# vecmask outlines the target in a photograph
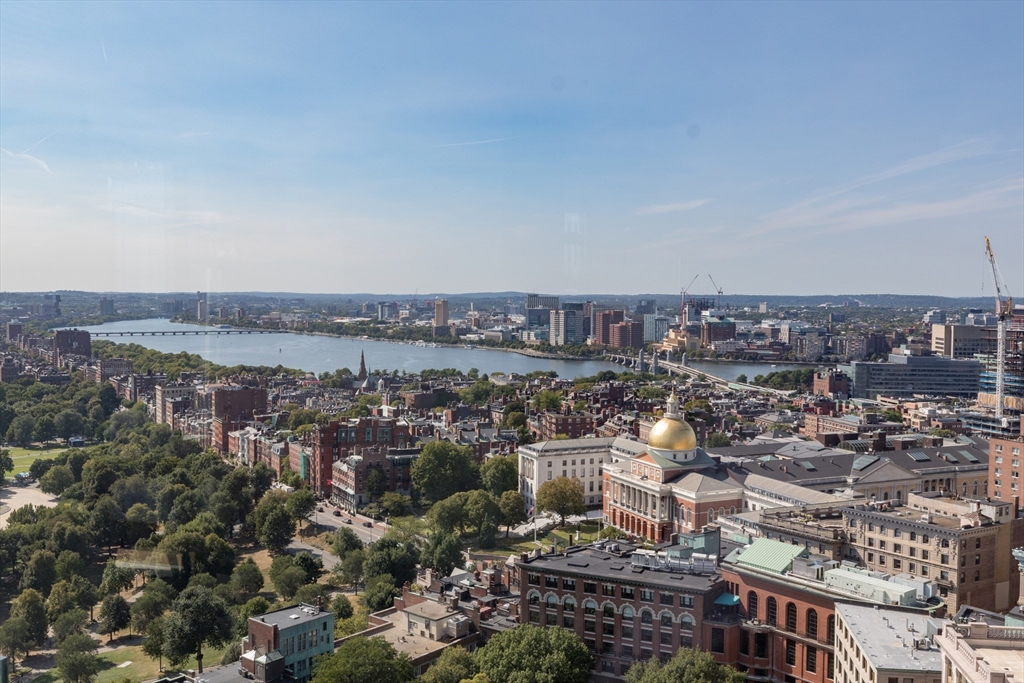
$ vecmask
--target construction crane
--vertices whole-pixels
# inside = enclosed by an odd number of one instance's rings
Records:
[[[687,292],[699,276],[699,274],[696,274],[687,287],[686,287],[681,290],[681,302],[680,317],[683,317],[686,306]]]
[[[716,291],[717,291],[718,299],[717,307],[721,310],[721,303],[723,291],[720,287],[718,287],[713,278],[709,273],[709,278],[711,281]]]
[[[986,257],[991,267],[995,290],[995,298],[997,321],[997,352],[996,375],[996,418],[1002,421],[1004,409],[1003,405],[1005,389],[1004,383],[1006,343],[1006,320],[1012,316],[1013,305],[1012,299],[1001,275],[990,241],[986,235],[985,242]],[[1006,297],[1004,302],[1004,292],[1006,292]]]

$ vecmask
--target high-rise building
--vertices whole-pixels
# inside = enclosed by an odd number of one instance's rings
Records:
[[[1012,517],[1016,518],[1024,502],[1024,468],[1022,464],[1024,460],[1024,439],[1013,439],[992,438],[989,443],[989,495],[1002,502],[1007,502],[1013,505]]]
[[[932,324],[932,332],[931,349],[933,353],[951,358],[973,358],[976,354],[995,353],[998,347],[997,342],[996,329],[972,325],[962,325]]]
[[[115,315],[114,300],[104,297],[99,301],[99,311],[101,316],[111,316]]]
[[[536,308],[559,309],[559,297],[534,294],[528,294],[526,306],[528,308]]]
[[[584,343],[586,338],[584,331],[584,316],[582,310],[551,310],[550,315],[550,322],[549,343],[554,346],[573,345]]]
[[[606,346],[610,344],[610,329],[612,325],[623,322],[624,318],[624,311],[620,310],[606,310],[602,311],[597,311],[595,315],[595,325],[593,333],[596,344]]]
[[[939,309],[932,309],[923,316],[922,322],[927,325],[944,325],[946,322],[946,312]]]
[[[651,313],[643,315],[643,322],[644,328],[643,338],[644,342],[660,342],[667,335],[669,326],[669,321],[668,317]]]
[[[643,339],[643,323],[639,321],[623,321],[609,326],[608,345],[612,348],[643,348],[644,344]]]
[[[652,299],[640,299],[635,309],[634,314],[639,317],[640,316],[656,313],[656,300]]]
[[[62,356],[70,354],[85,356],[91,356],[91,340],[89,331],[74,329],[67,329],[63,330],[55,330],[52,349],[54,354],[54,360],[58,361]]]
[[[7,323],[6,328],[6,337],[8,341],[14,341],[23,334],[23,327],[22,323],[12,321]]]
[[[449,314],[448,301],[445,299],[436,299],[434,303],[434,328],[443,327],[449,325]]]

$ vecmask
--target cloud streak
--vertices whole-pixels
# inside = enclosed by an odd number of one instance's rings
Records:
[[[655,215],[688,211],[707,204],[712,201],[709,199],[700,199],[684,202],[665,204],[653,205],[636,209],[636,215]]]
[[[438,148],[449,147],[468,146],[494,143],[514,139],[509,137],[499,138],[484,140],[461,142],[437,145]]]
[[[26,153],[53,136],[55,132],[48,135],[31,145],[20,153],[15,153],[5,148],[0,148],[0,150],[12,158],[26,161],[31,164],[35,165],[52,175],[52,171],[45,162],[38,158]]]

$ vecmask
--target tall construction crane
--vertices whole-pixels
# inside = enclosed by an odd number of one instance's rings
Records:
[[[717,292],[718,298],[718,308],[721,309],[721,303],[723,291],[720,287],[718,287],[713,278],[709,273],[709,277],[714,287]]]
[[[681,311],[680,315],[682,316],[686,306],[687,292],[699,276],[699,274],[696,274],[687,287],[686,287],[681,290]]]
[[[1006,344],[1006,331],[1007,319],[1012,317],[1013,306],[1011,297],[1000,272],[990,241],[986,235],[985,240],[986,257],[991,267],[995,290],[995,298],[997,321],[996,403],[996,418],[1002,421],[1004,410],[1003,406],[1005,389],[1004,383]],[[1007,295],[1004,301],[1004,291]]]

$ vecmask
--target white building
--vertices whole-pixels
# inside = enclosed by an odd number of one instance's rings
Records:
[[[836,683],[940,683],[942,675],[942,656],[935,640],[942,627],[941,621],[916,612],[880,609],[876,606],[836,603],[836,626],[834,643]]]
[[[643,338],[645,342],[661,342],[668,333],[669,325],[670,322],[668,317],[662,315],[652,314],[644,314],[643,319]]]
[[[544,482],[563,476],[580,480],[584,488],[584,500],[588,506],[599,505],[602,499],[602,465],[631,457],[637,449],[644,450],[644,444],[622,437],[603,437],[546,441],[518,447],[519,489],[525,500],[528,511],[536,507],[536,492]]]
[[[942,655],[942,683],[1020,683],[1024,675],[1024,626],[994,626],[981,621],[964,624],[946,623],[942,635],[938,640]]]

